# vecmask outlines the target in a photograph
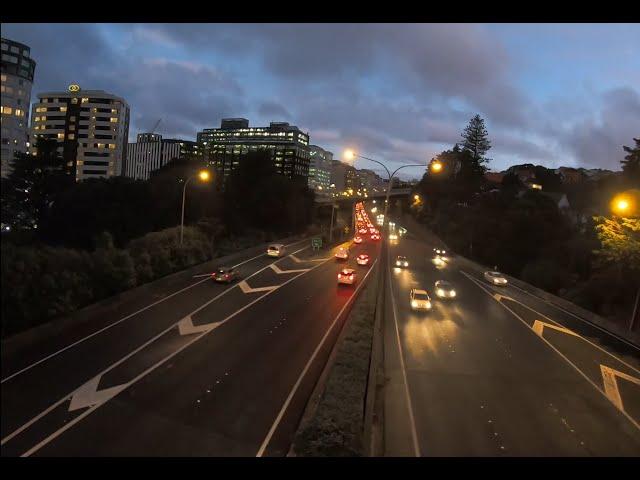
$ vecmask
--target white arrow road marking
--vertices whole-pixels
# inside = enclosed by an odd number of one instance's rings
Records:
[[[291,254],[290,257],[293,261],[297,263],[312,262],[316,262],[325,261],[329,259],[330,257],[315,259],[306,259],[302,260],[295,256],[296,255]]]
[[[609,382],[609,389],[613,388],[610,377],[605,379],[605,391],[600,387],[563,353],[550,342],[538,333],[534,331],[535,334],[552,349],[572,367],[589,383],[606,398],[613,403],[634,426],[640,430],[640,426],[637,421],[633,418],[625,411],[619,408],[620,403],[616,404],[617,399],[606,394],[607,382]],[[495,298],[492,292],[470,275],[460,269],[460,272],[484,291],[492,298]],[[518,319],[522,323],[533,331],[528,322],[507,305],[499,301],[497,302]],[[582,337],[576,334],[581,340],[586,341],[594,346],[607,353],[621,363],[625,364],[635,371],[638,371],[613,355]],[[523,304],[521,304],[552,322],[553,320]]]
[[[245,294],[259,292],[266,292],[271,291],[277,288],[279,287],[277,286],[273,286],[261,287],[253,288],[249,286],[247,282],[243,280],[238,285]]]
[[[629,375],[604,365],[600,365],[606,394],[609,399],[619,410],[624,411],[624,407],[617,383],[617,377],[623,378],[637,385],[640,385],[640,379]]]
[[[300,269],[286,270],[282,270],[274,263],[270,264],[270,267],[275,273],[280,274],[285,274],[294,273],[305,272],[309,270],[310,269]]]
[[[500,301],[503,299],[512,300],[510,301],[515,301],[514,299],[505,295],[497,294],[499,293],[494,293],[493,296],[495,300]]]
[[[92,406],[72,420],[68,422],[62,427],[52,433],[21,455],[21,457],[27,457],[33,454],[92,413],[107,401],[101,403],[97,403]],[[121,385],[122,390],[126,389],[193,344],[210,332],[202,332],[186,343],[147,369],[125,384]],[[302,273],[289,279],[269,292],[262,296],[257,298],[228,316],[223,320],[217,323],[220,326],[263,299],[275,291],[293,281],[305,273]],[[57,403],[51,406],[27,423],[2,440],[3,444],[47,414],[60,404],[68,399],[69,395],[67,395]],[[134,353],[132,353],[109,367],[98,375],[103,375],[114,368]],[[189,315],[193,315],[210,304],[213,300],[210,301],[201,306]],[[318,264],[311,269],[315,269],[323,264]],[[231,290],[227,289],[221,295]],[[75,395],[75,391],[71,395]]]
[[[99,382],[102,376],[100,374],[79,388],[72,396],[68,411],[70,412],[79,409],[91,407],[105,402],[115,396],[128,386],[128,384],[124,384],[101,390],[98,390]]]
[[[212,329],[218,326],[219,322],[215,322],[206,324],[198,325],[194,325],[191,316],[187,316],[178,323],[179,335],[187,335],[197,333],[207,332]]]
[[[539,320],[535,320],[532,327],[533,331],[537,333],[538,335],[542,337],[544,328],[547,327],[561,332],[581,338],[578,334],[569,329],[551,324],[543,322]]]

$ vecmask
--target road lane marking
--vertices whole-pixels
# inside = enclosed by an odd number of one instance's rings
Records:
[[[250,287],[247,282],[243,280],[238,285],[242,291],[242,292],[246,294],[260,292],[270,291],[278,287],[276,286],[259,287],[255,288]]]
[[[123,384],[101,390],[98,389],[101,376],[97,376],[77,390],[71,398],[68,412],[93,406],[107,401],[122,391],[128,384]]]
[[[83,419],[116,395],[113,395],[101,403],[97,403],[81,414],[51,434],[27,451],[20,456],[22,457],[29,456],[36,452]],[[164,358],[141,373],[133,379],[125,384],[122,384],[118,387],[124,387],[117,393],[119,393],[135,383],[145,376],[206,335],[213,329],[210,329],[196,336],[190,341],[186,343]],[[64,397],[2,440],[1,445],[5,443],[23,431],[65,401],[69,400],[72,395],[85,386],[84,384],[70,394]],[[221,321],[216,323],[216,327],[222,325],[232,318],[280,288],[286,285],[301,276],[308,272],[303,272],[289,279],[285,282],[274,289],[259,297],[234,312]],[[96,377],[100,377],[120,364],[137,352],[134,351],[100,373],[89,382],[94,381]],[[191,316],[200,311],[216,299],[212,299],[188,315]],[[176,326],[176,323],[146,343],[150,343]],[[236,285],[219,294],[216,298],[221,296],[233,289]],[[269,267],[267,266],[248,277],[248,279]],[[323,264],[319,264],[310,269],[311,270],[321,266]],[[300,251],[310,247],[306,247],[298,251]],[[143,349],[144,345],[137,350]]]
[[[604,365],[600,365],[606,395],[618,409],[624,411],[624,407],[617,383],[617,376],[640,386],[640,379],[629,375]]]
[[[392,304],[392,309],[396,334],[397,343],[399,352],[401,367],[405,390],[407,405],[409,415],[414,451],[416,457],[421,457],[421,453],[415,424],[415,420],[410,392],[406,372],[406,366],[404,360],[404,356],[399,331],[396,309],[396,304],[393,289],[393,275],[391,274],[390,257],[391,256],[387,255],[388,259],[389,287]]]
[[[590,326],[594,327],[611,336],[631,347],[637,350],[640,350],[639,346],[634,344],[614,333],[577,315],[552,302],[531,293],[511,283],[510,286],[515,288],[528,295],[538,300],[543,302],[554,308],[574,317],[575,318]]]
[[[78,345],[91,338],[105,331],[146,310],[202,283],[208,279],[203,279],[158,300],[130,314],[75,342],[43,358],[0,380],[0,384],[4,383],[9,380],[56,356],[73,347]],[[233,266],[234,269],[244,264],[264,256],[264,253],[246,260],[238,264]],[[309,239],[305,239],[286,245],[287,246],[295,245],[307,240]]]
[[[543,336],[543,331],[545,327],[547,327],[579,338],[583,338],[572,330],[559,326],[537,320],[535,320],[533,326],[531,327],[533,331],[541,337]]]
[[[615,406],[618,407],[618,406],[606,393],[603,388],[601,388],[584,373],[570,360],[552,344],[545,338],[535,333],[529,325],[529,323],[503,302],[497,300],[489,290],[477,280],[465,272],[461,271],[465,276],[489,295],[493,299],[497,301],[499,305],[506,309],[511,313],[527,327],[531,331],[551,348],[571,366],[600,393]],[[623,409],[617,409],[640,431],[640,425]],[[582,337],[579,337],[583,340],[586,340]]]
[[[218,324],[217,322],[209,323],[210,324],[194,325],[190,314],[184,318],[178,322],[178,331],[181,336],[197,333],[207,332],[213,328],[217,328]]]
[[[319,262],[328,260],[330,257],[325,258],[313,259],[300,259],[294,255],[290,255],[290,256],[292,260],[297,263],[314,262]]]
[[[312,364],[327,338],[333,329],[337,321],[355,296],[358,291],[364,284],[368,276],[373,269],[378,260],[376,259],[365,275],[363,279],[358,285],[351,296],[343,306],[325,333],[325,334],[307,362],[305,366],[285,401],[271,427],[257,452],[256,457],[262,457],[273,435],[277,429],[288,407],[308,370]],[[331,259],[330,256],[327,261]]]
[[[285,270],[281,270],[278,266],[273,263],[274,264],[270,264],[270,268],[277,274],[285,274],[294,273],[305,272],[309,270],[310,269],[303,269]]]

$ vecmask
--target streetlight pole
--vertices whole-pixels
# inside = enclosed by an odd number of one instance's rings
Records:
[[[181,218],[180,239],[180,245],[184,244],[183,243],[184,218],[185,211],[186,189],[186,188],[188,184],[194,177],[193,176],[188,178],[185,182],[183,189],[182,201]]]
[[[404,165],[398,168],[391,173],[387,167],[381,162],[371,158],[352,152],[351,154],[356,157],[371,161],[376,163],[384,168],[388,176],[388,183],[385,201],[384,215],[383,222],[383,229],[387,222],[387,216],[390,194],[392,184],[392,180],[397,172],[403,168],[414,167],[427,167],[423,164],[416,164]]]
[[[193,179],[197,177],[202,181],[205,182],[209,180],[210,176],[209,172],[206,170],[201,170],[198,174],[188,177],[183,187],[182,203],[181,214],[180,241],[180,245],[184,244],[183,243],[184,219],[185,211],[186,189],[189,182]]]

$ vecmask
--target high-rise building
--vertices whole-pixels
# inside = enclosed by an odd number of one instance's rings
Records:
[[[311,145],[309,149],[310,158],[308,184],[310,188],[316,189],[319,188],[325,189],[329,187],[331,183],[331,166],[333,157],[333,153],[315,145]]]
[[[377,174],[373,170],[365,169],[361,169],[357,171],[357,173],[359,179],[360,187],[365,188],[369,191],[383,190],[383,179]]]
[[[339,192],[351,189],[357,190],[361,186],[358,178],[357,171],[354,167],[338,160],[332,160],[331,177],[331,184],[335,185],[335,190]]]
[[[242,118],[230,118],[222,120],[220,128],[205,129],[197,134],[197,141],[201,150],[220,174],[227,175],[237,167],[247,153],[263,149],[270,151],[273,163],[279,173],[291,178],[303,178],[306,182],[309,172],[309,135],[303,132],[297,127],[285,122],[271,122],[268,127],[249,127],[249,120]]]
[[[26,45],[1,37],[1,165],[0,169],[2,177],[6,177],[11,171],[10,163],[16,152],[26,152],[29,145],[29,131],[28,127],[29,109],[31,98],[31,91],[36,63],[30,56],[30,48]]]
[[[198,155],[198,150],[196,142],[178,139],[163,139],[161,135],[152,133],[141,133],[137,135],[137,143],[128,143],[126,169],[124,175],[131,178],[142,180],[148,180],[153,172],[161,168],[173,159],[182,158],[188,155]]]
[[[126,168],[130,109],[125,99],[101,90],[84,90],[75,84],[71,84],[67,91],[38,93],[39,102],[33,105],[31,127],[32,153],[35,153],[35,143],[39,137],[57,140],[58,150],[78,181],[88,178],[103,178],[122,175]]]

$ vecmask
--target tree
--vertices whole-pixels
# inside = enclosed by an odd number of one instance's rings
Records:
[[[490,159],[485,158],[485,154],[491,149],[491,143],[488,137],[488,133],[485,126],[484,121],[479,115],[475,115],[469,122],[461,136],[463,140],[462,145],[463,149],[470,152],[473,160],[480,165],[487,163]]]
[[[594,218],[595,228],[602,247],[595,253],[605,262],[612,262],[618,264],[622,268],[627,268],[633,271],[640,272],[640,218],[631,218],[615,217],[611,218],[599,216]]]
[[[628,153],[621,162],[623,172],[626,179],[632,187],[638,188],[640,185],[640,138],[634,138],[635,147],[631,147],[623,146],[624,151]]]
[[[36,155],[17,152],[11,162],[12,171],[7,178],[2,180],[2,222],[10,225],[15,229],[36,229],[43,224],[58,195],[63,191],[74,185],[75,181],[64,161],[57,151],[57,143],[53,140],[39,138],[36,145]]]

